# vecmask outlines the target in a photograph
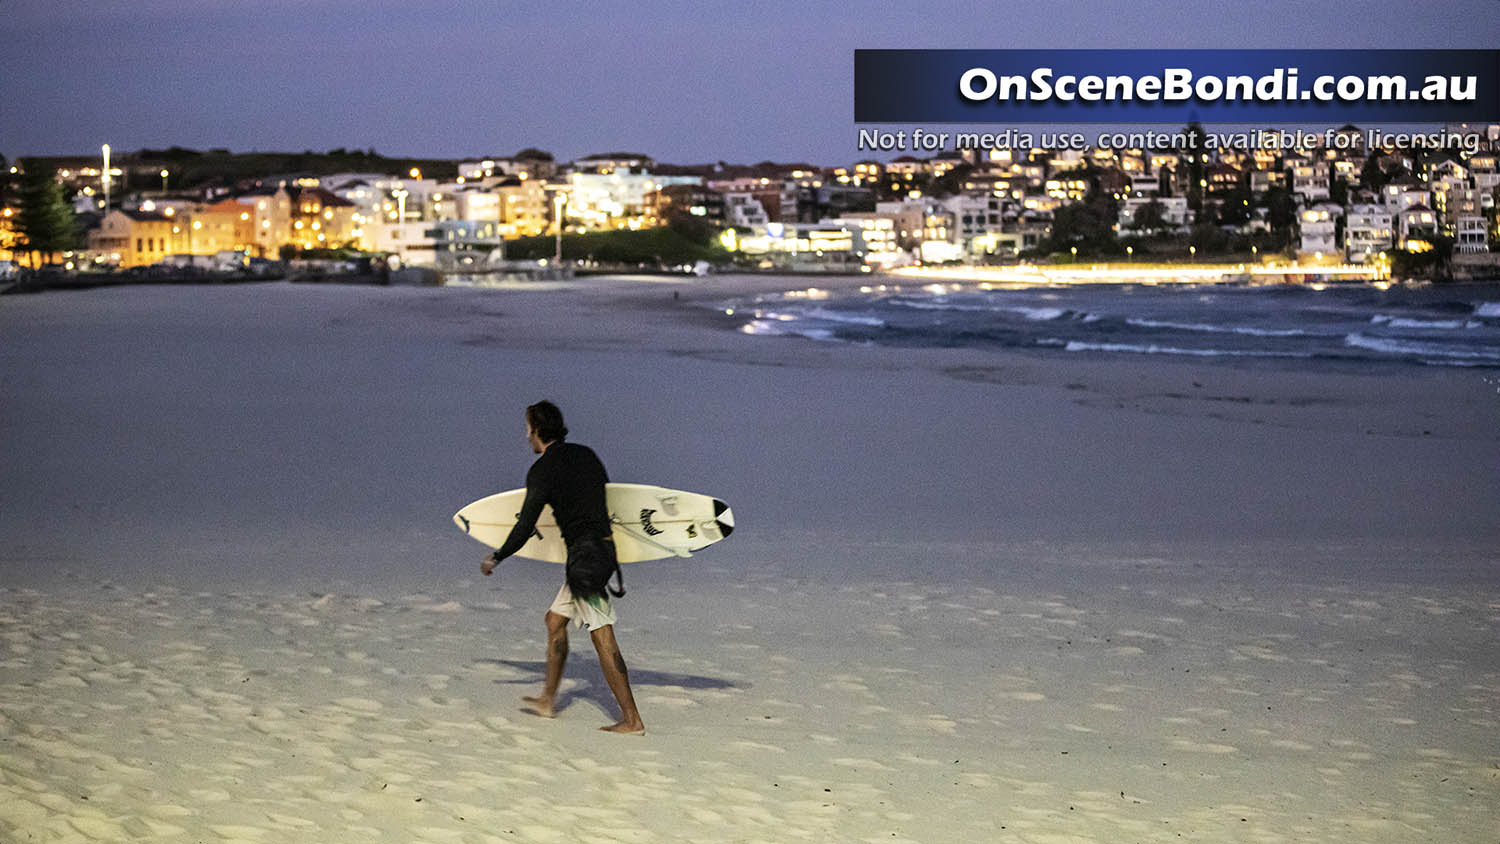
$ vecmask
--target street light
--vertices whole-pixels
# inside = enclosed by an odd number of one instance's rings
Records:
[[[566,195],[560,191],[555,196],[554,201],[556,209],[557,227],[555,253],[555,262],[560,266],[562,259],[562,240],[564,221],[564,212],[566,204]]]
[[[496,224],[495,233],[496,241],[495,252],[492,256],[491,265],[504,260],[504,241],[502,232],[505,216],[505,203],[502,199],[501,195],[496,193]]]
[[[409,192],[403,188],[397,188],[392,191],[392,195],[398,200],[398,224],[403,224],[405,221],[405,201]]]
[[[165,168],[160,171],[163,186],[162,189],[163,195],[168,191],[168,181],[169,171]]]
[[[104,195],[104,210],[107,215],[109,206],[111,181],[110,174],[111,165],[110,162],[111,148],[109,144],[102,144],[103,167],[102,184]]]

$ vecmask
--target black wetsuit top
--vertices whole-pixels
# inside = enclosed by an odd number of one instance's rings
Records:
[[[504,543],[492,556],[498,561],[517,552],[532,535],[543,506],[550,504],[565,543],[570,547],[581,541],[605,538],[611,536],[611,525],[605,501],[605,485],[608,481],[606,470],[594,451],[586,446],[565,442],[557,442],[550,445],[529,469],[526,480],[526,495],[515,525]]]

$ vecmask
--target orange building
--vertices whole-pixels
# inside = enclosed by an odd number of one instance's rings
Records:
[[[99,227],[90,233],[88,247],[90,251],[100,254],[109,262],[125,268],[155,264],[177,251],[176,246],[181,226],[171,218],[156,212],[114,209],[104,216]]]
[[[303,248],[333,248],[358,239],[354,232],[358,227],[354,217],[357,207],[352,203],[320,187],[284,185],[271,198],[271,230],[280,229],[283,233],[282,243],[290,243]]]
[[[214,204],[162,211],[112,210],[103,219],[97,229],[90,233],[88,248],[109,263],[125,268],[155,264],[173,255],[211,256],[223,251],[247,251],[254,247],[254,225],[252,216],[245,206],[231,199]]]
[[[211,255],[227,250],[250,252],[255,250],[255,227],[252,211],[237,200],[229,199],[194,210],[188,222],[192,229],[189,248],[194,255]]]

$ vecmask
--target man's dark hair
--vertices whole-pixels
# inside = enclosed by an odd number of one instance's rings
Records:
[[[562,412],[556,405],[549,401],[544,400],[526,408],[526,421],[543,443],[561,442],[565,440],[568,430],[564,423]]]

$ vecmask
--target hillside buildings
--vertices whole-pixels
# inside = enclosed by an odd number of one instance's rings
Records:
[[[1220,243],[1289,232],[1291,250],[1310,260],[1380,261],[1392,250],[1420,251],[1450,244],[1458,254],[1488,253],[1499,243],[1500,127],[1477,127],[1479,143],[1472,148],[1416,149],[1367,146],[1360,131],[1346,126],[1342,140],[1288,148],[1098,148],[1054,151],[1038,148],[971,150],[823,168],[805,164],[671,166],[636,153],[608,153],[560,163],[542,151],[457,162],[453,179],[357,172],[315,177],[290,175],[247,185],[170,193],[165,189],[117,193],[104,209],[105,176],[97,166],[58,168],[78,207],[89,210],[88,255],[97,262],[127,268],[229,253],[271,259],[312,250],[342,248],[392,254],[410,263],[442,263],[443,257],[503,255],[505,240],[557,233],[650,228],[683,216],[734,231],[732,240],[744,254],[774,259],[848,253],[877,267],[916,262],[1011,260],[1031,250],[1061,248],[1055,227],[1062,209],[1081,204],[1104,216],[1108,236],[1134,243],[1162,238]],[[0,214],[0,250],[13,239],[14,205]]]

